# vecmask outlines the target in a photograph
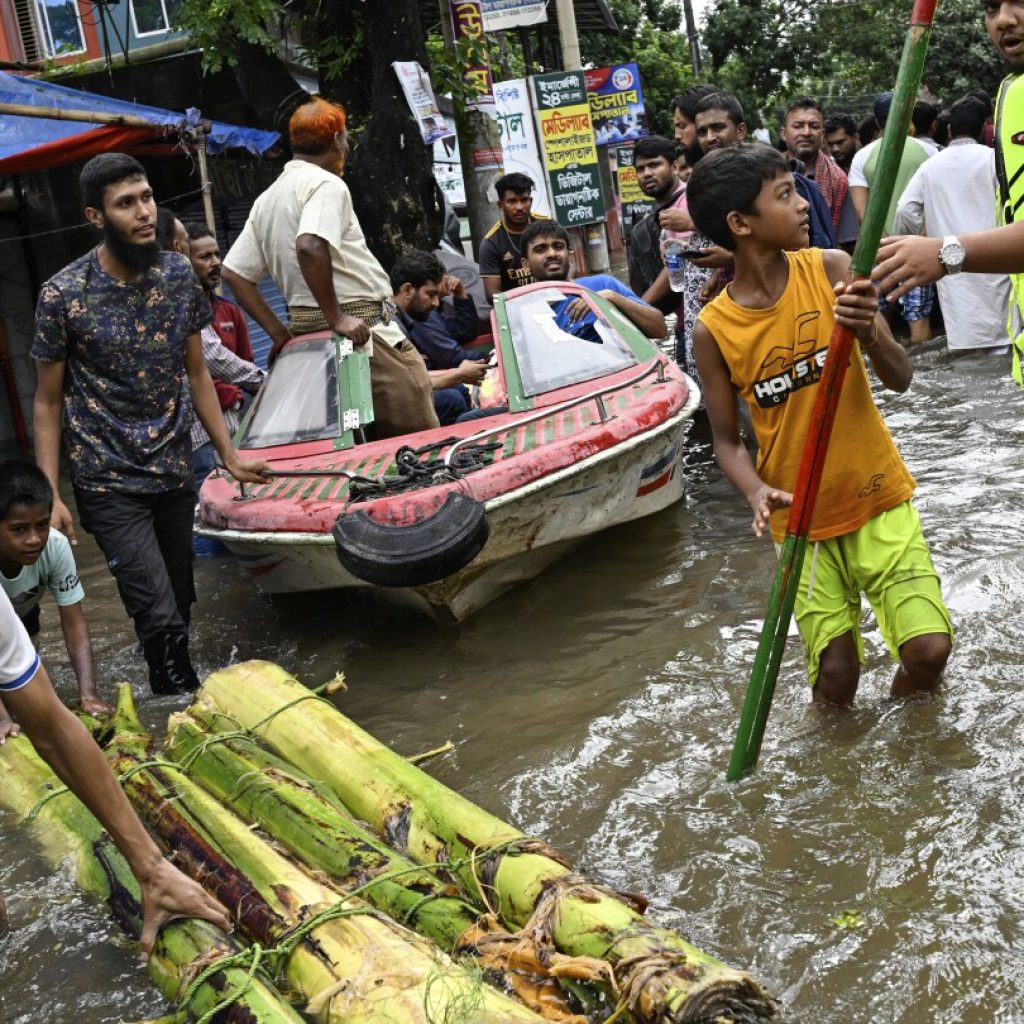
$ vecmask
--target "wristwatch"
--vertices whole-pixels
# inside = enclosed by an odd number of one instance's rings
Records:
[[[955,235],[948,235],[943,237],[939,253],[939,259],[949,276],[958,273],[963,269],[966,254],[963,246]]]

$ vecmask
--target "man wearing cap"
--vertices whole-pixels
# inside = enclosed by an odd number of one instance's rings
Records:
[[[867,207],[870,188],[876,174],[882,141],[881,136],[856,152],[851,165],[849,175],[849,190],[859,218],[863,220]],[[919,344],[931,339],[930,313],[934,299],[934,288],[929,284],[908,292],[900,301],[902,314],[908,325],[911,343]],[[892,235],[896,210],[899,200],[915,172],[932,154],[915,139],[909,136],[905,140],[891,200],[884,221],[883,236]],[[876,98],[873,109],[876,122],[881,132],[885,127],[893,97],[893,93],[884,93]],[[879,304],[883,312],[888,312],[883,298]]]
[[[395,309],[388,276],[368,248],[352,204],[351,194],[341,177],[348,149],[345,111],[338,105],[315,96],[297,109],[288,123],[293,157],[273,184],[257,198],[244,228],[223,261],[223,278],[244,310],[266,330],[272,341],[271,362],[292,336],[330,329],[345,337],[370,356],[376,431],[381,438],[438,426],[431,398],[432,389],[422,359],[394,321]],[[284,295],[289,309],[289,326],[281,323],[259,291],[258,283],[269,274]]]

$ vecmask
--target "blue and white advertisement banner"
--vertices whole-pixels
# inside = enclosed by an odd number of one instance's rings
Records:
[[[596,141],[598,146],[634,141],[649,134],[639,71],[635,62],[585,70],[586,87],[591,110]]]

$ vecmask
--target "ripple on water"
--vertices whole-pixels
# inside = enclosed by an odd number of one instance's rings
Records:
[[[1022,1019],[1024,900],[1021,721],[1024,551],[1015,536],[1024,474],[1024,425],[1018,392],[996,360],[945,356],[936,345],[914,355],[916,378],[910,393],[881,400],[894,436],[920,485],[917,501],[958,633],[942,695],[906,707],[886,699],[893,668],[870,617],[865,615],[867,658],[857,709],[848,714],[819,714],[810,708],[797,641],[787,647],[759,771],[735,786],[723,779],[772,574],[772,550],[749,535],[749,514],[697,442],[686,457],[690,494],[681,507],[585,544],[554,569],[456,629],[441,630],[363,600],[320,595],[271,601],[255,598],[227,561],[200,561],[193,647],[204,670],[237,656],[274,658],[314,684],[345,668],[351,690],[340,701],[346,713],[404,753],[455,740],[458,750],[428,766],[437,777],[518,826],[548,838],[592,876],[651,897],[650,914],[731,963],[750,968],[782,997],[792,1022],[935,1024]],[[147,1016],[160,1004],[128,954],[110,946],[106,918],[27,854],[24,840],[0,818],[0,867],[12,899],[16,933],[0,943],[0,1021],[46,1020],[54,1003],[83,1024]],[[134,641],[104,568],[85,541],[80,547],[95,641],[107,673],[132,679],[146,720],[155,726],[179,702],[148,699]],[[66,695],[70,685],[52,618],[45,623],[44,650]],[[56,955],[57,941],[75,957]]]

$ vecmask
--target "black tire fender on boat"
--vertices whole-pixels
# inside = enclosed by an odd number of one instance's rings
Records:
[[[450,492],[437,511],[425,519],[405,526],[389,526],[378,523],[364,511],[342,514],[332,529],[338,559],[344,568],[360,579],[378,586],[391,587],[417,586],[439,581],[463,568],[480,552],[490,534],[484,504],[462,493]]]

